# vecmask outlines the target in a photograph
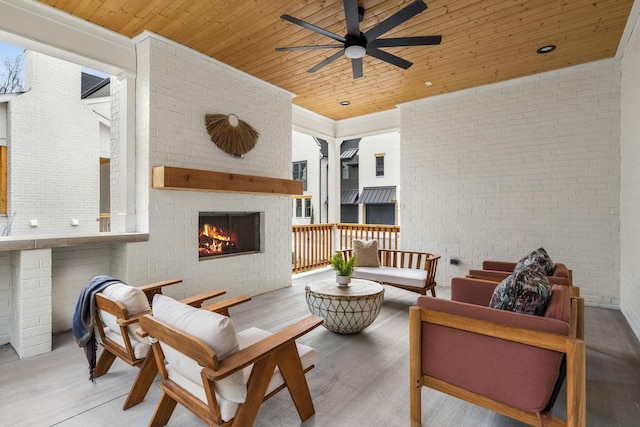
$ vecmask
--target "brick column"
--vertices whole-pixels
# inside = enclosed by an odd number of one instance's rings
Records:
[[[52,304],[51,249],[39,249],[17,251],[11,252],[11,281],[13,289],[12,306],[12,331],[11,344],[22,359],[51,351],[52,331]]]

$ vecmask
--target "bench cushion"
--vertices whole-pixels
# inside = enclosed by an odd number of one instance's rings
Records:
[[[352,275],[353,278],[356,278],[381,282],[415,287],[420,288],[425,288],[428,275],[428,271],[420,269],[404,268],[381,266],[379,267],[356,267]]]

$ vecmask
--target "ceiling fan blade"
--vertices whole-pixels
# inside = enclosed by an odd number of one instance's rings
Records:
[[[359,21],[358,12],[358,7],[357,0],[343,0],[344,9],[346,20],[347,32],[349,36],[360,37]]]
[[[306,50],[317,49],[340,48],[344,48],[344,45],[340,44],[335,44],[331,45],[319,45],[303,46],[285,47],[281,47],[274,49],[277,51],[289,51]]]
[[[441,34],[436,36],[422,36],[408,37],[394,38],[380,39],[374,40],[367,46],[376,47],[389,47],[410,46],[433,45],[438,45],[442,42],[442,38]]]
[[[344,55],[344,50],[339,51],[333,55],[327,58],[315,66],[308,70],[309,74],[317,71],[321,68],[329,64]]]
[[[346,39],[343,37],[336,34],[314,25],[298,19],[286,14],[284,14],[279,17],[282,19],[316,32],[326,36],[340,42],[345,43]]]
[[[421,12],[427,9],[427,5],[421,0],[417,0],[415,1],[378,24],[371,29],[364,33],[367,39],[368,40],[372,41],[390,30],[406,21]]]
[[[352,64],[353,78],[356,79],[363,77],[363,63],[362,58],[356,58],[352,59]]]
[[[372,48],[368,47],[367,50],[367,54],[371,56],[399,67],[405,69],[409,68],[413,63],[394,55],[376,48]]]

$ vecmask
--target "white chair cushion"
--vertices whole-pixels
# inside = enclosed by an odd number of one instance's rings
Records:
[[[188,391],[203,402],[207,403],[206,395],[201,380],[195,382],[183,375],[169,364],[167,367],[169,378]],[[271,335],[271,333],[257,328],[250,328],[237,334],[240,349],[245,348]],[[218,401],[222,419],[226,422],[234,418],[240,403],[233,402],[226,399],[216,392],[216,396]],[[315,364],[316,360],[316,352],[313,348],[297,343],[296,345],[304,370]],[[265,395],[269,394],[285,382],[278,368],[277,367],[266,391]],[[245,385],[248,382],[253,365],[250,365],[242,371]]]
[[[130,340],[136,359],[144,359],[147,355],[151,349],[151,345],[148,338],[144,338],[148,341],[145,342],[133,340]],[[125,347],[124,341],[121,335],[119,330],[115,332],[109,328],[105,328],[104,330],[106,337],[117,343],[123,347]]]
[[[166,296],[158,294],[153,297],[153,316],[205,342],[216,354],[217,358],[221,360],[239,350],[238,341],[233,322],[230,318],[216,313],[191,307]],[[196,384],[202,384],[201,374],[202,368],[197,362],[180,352],[161,342],[162,349],[169,365],[176,371]],[[216,390],[221,396],[230,401],[240,403],[245,401],[247,392],[242,373],[239,372],[215,383]]]
[[[408,268],[402,268],[381,266],[379,267],[357,267],[353,272],[352,277],[355,278],[397,284],[422,288],[426,287],[426,280],[428,276],[427,270]]]
[[[116,282],[104,288],[101,292],[103,295],[124,305],[129,316],[134,316],[137,314],[150,309],[148,301],[144,292],[140,289],[121,282]],[[100,316],[105,326],[109,328],[111,332],[120,335],[120,328],[114,315],[100,310]],[[138,322],[127,327],[131,339],[144,344],[150,345],[148,338],[141,338],[136,334],[136,330],[140,327]]]

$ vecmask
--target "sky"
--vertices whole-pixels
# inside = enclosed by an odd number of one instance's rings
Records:
[[[23,48],[15,46],[0,42],[0,61],[4,64],[4,58],[8,56],[11,60],[17,56],[22,54]]]
[[[2,70],[4,65],[4,58],[9,58],[12,63],[14,58],[22,54],[24,49],[25,48],[15,46],[1,42],[0,43],[0,70]],[[103,72],[94,70],[87,67],[82,67],[82,71],[91,74],[103,77],[108,77],[109,75]]]

